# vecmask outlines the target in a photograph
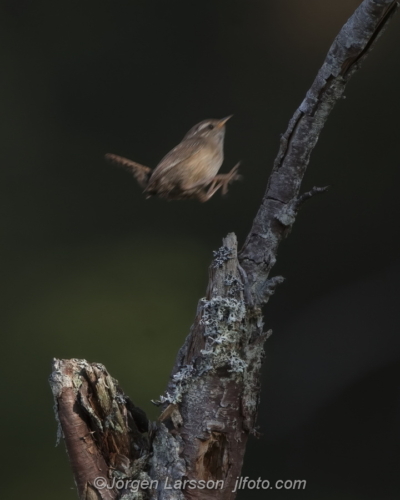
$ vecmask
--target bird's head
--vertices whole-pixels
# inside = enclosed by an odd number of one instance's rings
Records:
[[[233,116],[231,115],[227,117],[222,119],[210,119],[204,120],[191,128],[187,133],[184,138],[185,139],[193,138],[198,137],[207,137],[214,138],[220,141],[224,140],[225,130],[225,123]]]

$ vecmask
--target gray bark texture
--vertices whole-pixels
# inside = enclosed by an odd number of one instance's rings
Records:
[[[178,354],[166,391],[158,403],[163,410],[157,422],[150,422],[141,410],[135,407],[103,365],[82,360],[54,360],[50,382],[54,395],[56,417],[59,423],[60,436],[64,437],[80,499],[111,499],[204,500],[211,497],[220,500],[233,500],[237,494],[232,491],[241,471],[248,435],[258,433],[255,428],[260,389],[260,374],[264,352],[264,343],[270,332],[265,332],[261,309],[283,278],[269,278],[281,240],[288,235],[303,202],[327,188],[315,188],[300,196],[300,187],[312,151],[331,110],[342,95],[349,79],[359,67],[397,9],[399,2],[387,0],[364,0],[336,37],[318,74],[304,100],[296,111],[282,137],[279,151],[261,205],[242,250],[238,253],[236,236],[230,233],[224,240],[222,247],[214,253],[206,296],[199,301],[196,317],[190,332]],[[104,484],[95,481],[100,477],[104,479]]]

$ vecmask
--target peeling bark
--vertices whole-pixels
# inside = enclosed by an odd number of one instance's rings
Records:
[[[196,317],[190,332],[178,354],[166,391],[158,403],[163,409],[157,422],[149,423],[143,412],[134,406],[102,364],[90,364],[83,360],[55,360],[50,381],[55,400],[55,410],[65,442],[81,499],[168,500],[205,500],[211,496],[218,500],[233,500],[237,494],[232,491],[241,470],[247,440],[250,434],[258,434],[255,428],[260,389],[260,374],[264,351],[263,345],[271,332],[264,332],[261,308],[284,279],[279,276],[267,279],[276,259],[279,244],[288,234],[304,201],[327,188],[315,188],[300,196],[300,186],[312,152],[321,131],[334,105],[342,96],[348,80],[359,67],[397,9],[398,2],[387,0],[364,0],[336,37],[320,70],[306,97],[290,121],[287,131],[282,135],[280,148],[263,200],[242,250],[238,256],[236,235],[229,234],[218,251],[214,253],[206,296],[199,301]],[[212,490],[198,487],[202,481],[219,482],[222,486]],[[96,487],[96,480],[99,476],[104,478],[109,489]],[[133,482],[141,481],[142,488],[135,490]],[[125,481],[120,488],[115,480]]]
[[[78,491],[79,497],[86,500],[113,500],[120,497],[121,491],[112,487],[112,478],[127,479],[148,478],[142,471],[149,452],[149,441],[147,435],[149,428],[149,423],[143,411],[137,408],[133,404],[120,388],[117,381],[110,376],[103,365],[96,363],[90,364],[83,360],[71,359],[73,360],[54,360],[50,383],[55,401],[55,411],[59,426],[58,437],[64,438]],[[106,485],[97,483],[96,478],[103,478]]]

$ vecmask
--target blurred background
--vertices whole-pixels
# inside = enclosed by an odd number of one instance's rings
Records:
[[[136,403],[156,419],[157,409],[149,402],[163,392],[177,351],[187,334],[207,282],[207,268],[224,235],[234,230],[242,244],[262,197],[282,133],[313,80],[336,33],[361,1],[357,0],[204,0],[200,2],[148,0],[93,1],[5,0],[0,6],[0,99],[1,309],[2,491],[4,498],[31,498],[68,500],[77,498],[63,443],[55,449],[56,429],[48,383],[52,357],[85,359],[103,363]],[[313,154],[303,188],[330,184],[331,191],[310,201],[301,212],[290,236],[282,246],[274,272],[287,278],[265,309],[265,323],[275,332],[268,343],[259,422],[262,438],[249,440],[243,475],[271,480],[306,479],[306,491],[241,491],[238,500],[266,498],[321,500],[386,500],[399,498],[400,434],[400,195],[399,118],[400,36],[399,13],[346,90],[346,99],[336,106]],[[233,185],[226,199],[218,194],[207,203],[146,200],[128,173],[104,163],[104,152],[120,154],[152,167],[179,141],[190,127],[205,118],[235,114],[227,126],[224,172],[241,159],[244,181]]]

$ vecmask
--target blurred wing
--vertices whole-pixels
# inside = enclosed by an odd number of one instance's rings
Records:
[[[195,155],[199,152],[203,145],[204,140],[200,138],[188,139],[180,143],[167,154],[160,162],[154,170],[151,176],[150,182],[149,184],[157,183],[158,179],[163,176],[169,171],[190,157]]]
[[[125,168],[130,171],[139,184],[143,189],[147,186],[152,170],[148,167],[142,165],[120,156],[112,154],[106,154],[105,158],[109,163]]]

